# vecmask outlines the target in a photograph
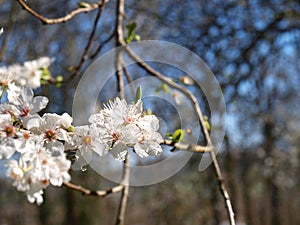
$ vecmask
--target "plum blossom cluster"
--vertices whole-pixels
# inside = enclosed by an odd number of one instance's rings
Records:
[[[28,87],[21,87],[17,86],[13,83],[4,86],[2,91],[5,91],[7,100],[0,105],[0,159],[7,159],[7,176],[13,179],[13,184],[18,190],[26,193],[27,197],[30,202],[36,202],[39,206],[43,201],[42,192],[48,185],[60,186],[65,182],[70,180],[69,170],[72,163],[66,157],[64,150],[64,141],[68,141],[68,129],[71,125],[72,119],[68,114],[59,115],[55,114],[44,114],[41,118],[37,113],[47,106],[48,98],[40,96],[34,97],[32,89]]]
[[[0,73],[0,101],[0,160],[6,159],[7,176],[13,180],[13,186],[27,195],[28,202],[36,202],[39,206],[43,201],[43,190],[50,185],[59,186],[71,180],[70,174],[71,162],[67,157],[67,152],[76,152],[74,167],[78,166],[82,167],[90,163],[95,153],[102,157],[109,153],[117,160],[125,160],[129,149],[133,149],[136,154],[141,157],[152,155],[158,155],[163,151],[160,145],[163,141],[162,136],[158,133],[159,121],[155,115],[147,115],[143,112],[142,101],[138,100],[128,105],[125,100],[116,99],[106,104],[102,110],[90,116],[89,125],[73,127],[72,122],[72,117],[66,113],[59,115],[52,113],[45,113],[41,117],[38,113],[47,106],[49,99],[43,96],[34,96],[33,90],[27,86],[20,86],[15,77],[9,74]]]
[[[42,57],[35,60],[29,61],[24,62],[23,65],[17,64],[6,66],[0,67],[0,77],[1,75],[0,85],[7,86],[8,84],[13,82],[20,86],[27,86],[34,89],[40,87],[41,85],[42,76],[49,77],[49,73],[48,68],[54,60],[53,58],[46,57]]]
[[[80,161],[84,164],[88,164],[92,158],[93,151],[101,156],[105,156],[109,151],[115,159],[121,161],[125,160],[128,153],[128,149],[132,148],[137,155],[142,158],[151,155],[157,156],[163,151],[160,145],[163,141],[162,136],[157,132],[159,128],[159,119],[154,115],[147,115],[143,112],[142,101],[138,100],[134,103],[129,104],[124,100],[117,98],[113,101],[109,101],[99,113],[92,114],[89,119],[90,125],[80,126],[74,128],[74,135],[78,149],[77,154],[78,158],[85,159]]]

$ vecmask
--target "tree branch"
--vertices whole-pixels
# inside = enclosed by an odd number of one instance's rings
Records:
[[[123,177],[123,179],[121,183],[124,187],[122,191],[118,209],[117,217],[115,225],[124,225],[125,219],[125,215],[128,198],[129,192],[129,186],[130,172],[130,168],[128,165],[129,160],[129,156],[128,154],[124,162]]]
[[[139,66],[140,66],[149,73],[154,76],[161,80],[170,86],[180,91],[188,97],[192,101],[194,109],[195,110],[201,126],[207,145],[207,147],[211,148],[210,155],[212,160],[215,173],[219,184],[219,188],[224,200],[230,222],[231,225],[235,225],[235,221],[234,214],[231,202],[225,185],[223,176],[221,172],[219,164],[216,157],[216,152],[211,140],[209,133],[206,127],[201,109],[199,105],[196,97],[185,88],[181,86],[151,67],[146,63],[137,55],[133,51],[126,43],[123,39],[121,43],[124,47],[131,58],[135,60]]]
[[[91,196],[97,196],[104,197],[110,194],[116,193],[121,191],[124,189],[125,185],[121,184],[112,188],[109,188],[105,190],[93,190],[87,189],[79,185],[76,185],[72,183],[68,182],[64,182],[64,186],[65,186],[73,190],[80,192],[84,195]]]
[[[102,2],[99,1],[98,3],[86,3],[86,6],[83,8],[79,8],[75,9],[64,16],[63,17],[50,19],[43,16],[34,10],[30,7],[22,0],[16,0],[22,7],[23,9],[27,11],[32,15],[38,19],[44,24],[49,25],[67,22],[67,21],[71,20],[74,16],[81,13],[85,13],[96,9],[105,5],[109,0],[106,0]]]
[[[115,30],[117,29],[114,29],[114,30],[107,39],[104,40],[98,47],[95,51],[90,57],[90,59],[94,59],[100,52],[104,45],[106,45],[115,35]]]
[[[107,1],[108,0],[103,0],[101,6],[102,4],[102,7],[98,9],[98,12],[95,18],[93,28],[91,32],[87,43],[84,51],[82,55],[81,59],[79,63],[74,69],[70,76],[65,80],[68,81],[74,78],[74,77],[79,75],[81,67],[82,67],[84,63],[88,58],[88,53],[92,45],[92,42],[94,38],[97,28],[98,23],[105,5]]]
[[[124,189],[122,191],[118,209],[117,217],[115,225],[124,225],[125,219],[125,215],[128,198],[129,192],[130,171],[130,167],[128,165],[129,157],[128,153],[124,162],[123,175],[122,174],[123,179],[122,184],[124,185]],[[123,31],[123,21],[125,2],[124,0],[118,0],[117,2],[116,13],[116,45],[118,46],[122,44],[123,36],[124,36]],[[118,82],[118,88],[120,92],[120,98],[125,99],[124,87],[124,83],[122,66],[124,64],[123,60],[122,51],[118,51],[117,53],[116,60],[116,66]]]
[[[171,140],[164,140],[161,144],[165,145],[172,146],[181,150],[186,151],[194,152],[199,153],[208,153],[212,151],[214,147],[210,146],[193,145],[191,144],[175,143]]]

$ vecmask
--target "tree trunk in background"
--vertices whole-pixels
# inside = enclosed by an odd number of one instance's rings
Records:
[[[75,194],[76,194],[74,191],[67,189],[65,193],[66,200],[65,201],[66,214],[64,220],[64,224],[67,225],[79,225],[79,218],[78,213],[76,209],[76,198]]]
[[[248,169],[250,168],[248,164],[247,154],[246,153],[242,153],[242,156],[240,160],[242,160],[241,165],[241,186],[244,203],[245,209],[245,221],[247,225],[251,225],[254,224],[252,215],[251,210],[252,212],[252,205],[251,201],[250,190],[249,191],[250,184],[248,180]]]
[[[274,167],[272,169],[272,174],[267,177],[266,180],[266,191],[271,193],[265,193],[267,194],[269,198],[270,208],[270,224],[273,225],[281,225],[281,216],[279,208],[279,190],[275,183],[274,182],[274,178],[276,174],[277,169]],[[263,145],[267,155],[267,157],[272,157],[272,152],[274,151],[276,138],[274,135],[274,130],[275,126],[274,121],[272,115],[267,115],[267,118],[264,124],[264,134],[265,140]]]

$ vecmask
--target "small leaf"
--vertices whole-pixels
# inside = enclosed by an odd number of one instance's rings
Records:
[[[203,117],[204,121],[204,125],[209,132],[211,129],[211,127],[207,116],[205,116]]]
[[[137,89],[135,97],[135,102],[138,102],[136,101],[141,100],[142,96],[142,89],[140,85]]]
[[[63,84],[59,82],[55,84],[57,88],[60,88],[62,85]]]
[[[169,87],[167,84],[163,83],[161,85],[157,86],[155,90],[155,94],[157,94],[162,91],[163,91],[163,92],[168,94],[170,92]]]
[[[194,85],[194,80],[188,76],[181,76],[180,78],[180,82],[186,85]]]
[[[141,39],[140,36],[135,33],[135,30],[137,26],[137,23],[134,22],[126,25],[126,29],[128,30],[128,34],[126,38],[125,39],[125,40],[127,44],[130,43],[134,40],[140,41],[139,40]]]
[[[74,132],[74,126],[71,125],[70,128],[69,126],[67,130],[70,132]]]
[[[141,39],[140,35],[135,34],[134,38],[136,41],[140,41]]]
[[[163,83],[161,87],[162,87],[163,92],[168,93],[169,93],[169,86],[167,84]]]
[[[86,8],[90,7],[90,4],[86,2],[80,2],[76,5],[80,8]]]
[[[59,75],[61,76],[57,76],[56,78],[56,82],[62,82],[63,80],[63,76]]]
[[[151,109],[147,109],[145,113],[145,115],[153,115],[153,113]]]
[[[167,133],[165,137],[171,139],[173,139],[173,134],[171,133]]]
[[[173,137],[174,138],[172,138],[174,142],[181,142],[183,140],[184,136],[184,131],[182,129],[178,129],[174,132]]]

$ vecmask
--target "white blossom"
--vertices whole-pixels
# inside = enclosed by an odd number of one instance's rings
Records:
[[[94,125],[90,125],[92,126],[84,125],[86,126],[81,126],[75,127],[74,134],[74,136],[75,142],[81,154],[87,162],[90,162],[92,159],[93,152],[97,153],[98,155],[103,156],[107,154],[108,150],[108,146],[105,142],[101,137],[101,130],[97,127]]]
[[[159,122],[156,116],[152,115],[151,116],[143,115],[143,109],[141,100],[128,105],[125,100],[121,100],[118,98],[113,102],[109,102],[109,104],[105,105],[103,110],[96,114],[91,115],[89,122],[95,124],[105,133],[105,138],[115,159],[120,160],[125,160],[129,147],[134,148],[135,152],[141,157],[145,157],[149,155],[156,155],[161,154],[162,150],[159,144],[161,143],[163,139],[157,131],[159,127]]]

